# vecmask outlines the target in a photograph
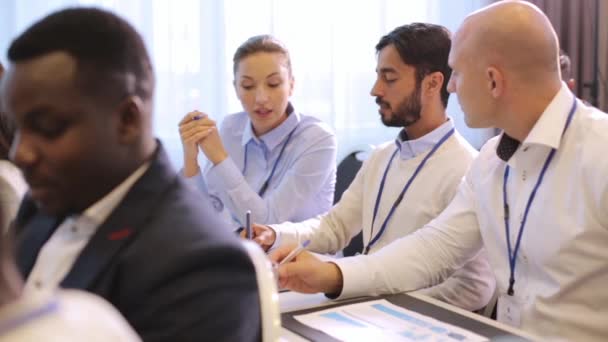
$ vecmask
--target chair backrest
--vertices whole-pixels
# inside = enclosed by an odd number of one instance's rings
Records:
[[[363,151],[357,150],[346,156],[339,164],[337,168],[336,184],[334,196],[334,205],[341,199],[343,193],[350,185],[356,176],[363,163],[360,156],[363,154]],[[343,250],[343,256],[351,256],[363,250],[363,243],[362,232],[353,237],[347,246]]]
[[[334,199],[333,203],[336,204],[341,198],[343,193],[349,186],[351,184],[362,165],[362,161],[357,158],[357,155],[363,151],[358,150],[350,153],[341,161],[337,167],[336,176],[336,183],[334,195]]]
[[[243,240],[243,243],[255,268],[256,276],[260,298],[261,318],[262,325],[261,334],[263,342],[274,342],[279,340],[281,335],[281,317],[278,292],[276,279],[273,270],[272,264],[264,252],[259,245],[251,241]]]

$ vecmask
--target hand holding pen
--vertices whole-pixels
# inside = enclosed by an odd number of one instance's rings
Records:
[[[321,292],[329,294],[335,294],[341,292],[342,286],[342,275],[337,265],[331,262],[323,262],[311,253],[305,250],[303,246],[286,245],[276,249],[269,254],[271,261],[278,264],[278,269],[279,287],[289,289],[297,292],[308,293],[316,293]]]
[[[200,147],[207,158],[215,165],[226,159],[228,155],[224,147],[220,137],[216,122],[210,118],[207,114],[199,111],[192,111],[185,116],[180,122],[179,127],[180,135],[184,149],[184,155],[185,161],[195,159],[198,151],[194,147]]]
[[[297,257],[300,253],[304,251],[306,247],[310,244],[310,240],[306,240],[304,243],[298,246],[294,249],[288,254],[279,262],[279,266],[284,264],[290,262]]]
[[[183,171],[185,177],[191,177],[199,173],[200,171],[197,158],[198,154],[198,143],[203,137],[202,135],[206,134],[206,128],[198,126],[193,117],[199,117],[204,114],[197,111],[189,113],[182,118],[178,125],[180,137],[183,149],[184,167]]]
[[[274,230],[270,226],[258,224],[252,224],[251,227],[252,235],[251,239],[259,245],[261,246],[264,251],[268,251],[274,244],[276,239],[276,234]],[[244,229],[240,232],[240,236],[243,238],[247,237],[246,229]]]

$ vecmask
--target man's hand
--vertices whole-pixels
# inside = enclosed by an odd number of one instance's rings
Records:
[[[304,251],[299,254],[290,262],[279,266],[279,287],[289,289],[297,292],[308,293],[316,293],[321,292],[334,295],[339,295],[342,290],[343,281],[341,272],[337,265],[331,262],[323,262],[307,251]],[[296,246],[293,245],[289,246],[284,246],[270,253],[270,258],[273,262],[278,263],[290,253]]]
[[[272,247],[276,240],[276,232],[270,227],[266,225],[254,224],[252,226],[253,240],[257,243],[266,251]],[[246,232],[244,229],[240,234],[242,238],[246,238]]]

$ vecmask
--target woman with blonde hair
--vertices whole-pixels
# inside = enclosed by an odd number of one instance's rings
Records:
[[[254,222],[269,224],[287,221],[301,221],[328,211],[332,205],[335,180],[336,139],[329,127],[316,118],[297,112],[289,100],[294,88],[294,80],[289,52],[281,42],[269,35],[250,37],[236,51],[233,58],[234,86],[244,111],[225,117],[219,130],[215,122],[205,113],[198,111],[189,112],[181,121],[179,127],[184,153],[183,175],[196,183],[197,187],[210,196],[215,209],[232,218],[234,228],[244,225],[245,211],[251,211]],[[197,160],[199,149],[208,161],[202,169]]]

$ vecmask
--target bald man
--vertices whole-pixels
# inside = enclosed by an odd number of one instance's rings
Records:
[[[341,298],[370,294],[372,288],[387,293],[416,290],[437,283],[470,260],[485,246],[496,278],[499,297],[497,310],[500,321],[548,339],[591,341],[604,341],[608,333],[608,293],[605,289],[608,279],[608,159],[603,156],[608,142],[608,116],[576,99],[560,79],[557,37],[546,16],[530,3],[508,1],[495,4],[470,15],[455,34],[449,59],[453,70],[448,89],[456,93],[470,127],[498,127],[505,131],[485,145],[463,181],[455,198],[441,215],[418,231],[394,242],[372,255],[360,256],[324,263],[305,252],[279,269],[281,285],[298,291],[321,292]],[[271,257],[281,260],[290,248],[281,248]],[[352,282],[361,271],[369,274],[366,281]]]

